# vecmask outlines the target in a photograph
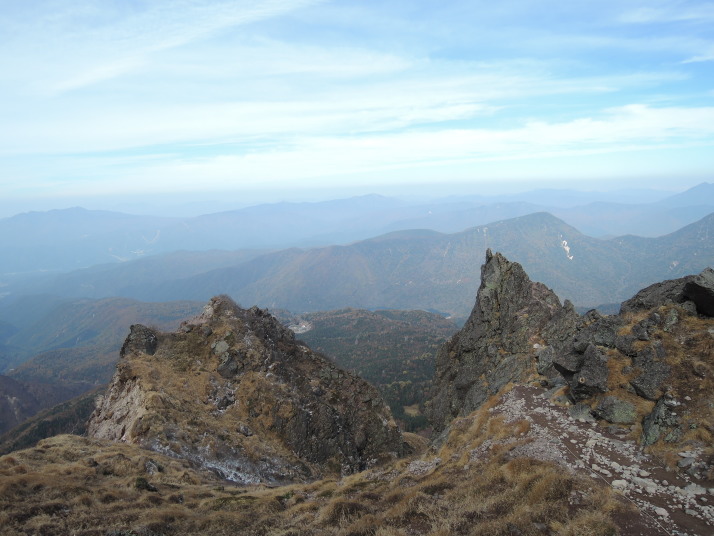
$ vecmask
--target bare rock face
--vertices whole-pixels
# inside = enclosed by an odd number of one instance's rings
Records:
[[[332,473],[350,473],[403,454],[408,450],[388,408],[373,387],[359,378],[342,370],[295,339],[293,333],[259,308],[241,309],[227,297],[216,297],[209,302],[200,316],[183,324],[177,333],[160,333],[143,326],[133,326],[122,350],[122,358],[106,395],[100,400],[89,424],[89,436],[133,443],[173,456],[187,459],[228,479],[242,483],[282,483],[313,479]]]
[[[698,313],[710,317],[714,317],[714,269],[708,268],[702,272],[684,285],[683,294],[695,304]]]
[[[692,313],[696,313],[710,317],[714,317],[714,272],[713,268],[707,268],[699,274],[653,284],[640,291],[632,298],[622,303],[620,313],[624,313],[641,311],[668,304],[676,304],[681,305]]]
[[[530,379],[553,388],[550,392],[556,404],[571,406],[572,417],[585,421],[597,420],[646,446],[659,441],[674,450],[681,442],[699,448],[709,456],[714,456],[714,447],[709,439],[714,419],[714,406],[709,395],[714,387],[714,317],[714,270],[708,269],[700,274],[651,285],[623,303],[619,315],[604,316],[593,309],[580,317],[567,302],[562,307],[556,296],[541,284],[531,282],[519,265],[489,251],[482,272],[482,280],[473,312],[462,330],[440,349],[436,364],[435,393],[428,410],[436,432],[443,431],[454,417],[468,415],[509,382],[522,383]],[[707,473],[698,469],[693,474]]]
[[[494,254],[488,249],[481,271],[481,282],[475,307],[462,330],[440,349],[436,359],[435,394],[427,411],[436,431],[443,430],[454,417],[469,414],[508,383],[522,381],[536,372],[537,354],[541,353],[544,360],[553,359],[553,354],[544,350],[550,344],[559,344],[574,332],[578,316],[570,302],[562,305],[554,292],[541,283],[531,282],[520,264],[509,261],[499,253]],[[550,368],[548,363],[542,369]]]

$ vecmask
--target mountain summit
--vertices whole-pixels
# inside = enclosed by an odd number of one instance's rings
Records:
[[[509,382],[522,382],[535,372],[535,362],[532,358],[534,344],[546,344],[545,338],[559,341],[574,328],[578,315],[568,300],[562,306],[556,294],[542,283],[532,282],[520,264],[511,262],[499,253],[493,254],[489,248],[486,253],[486,262],[481,269],[481,281],[475,306],[463,329],[439,350],[436,361],[435,396],[430,405],[430,417],[436,430],[442,430],[455,416],[469,414]]]
[[[308,480],[332,473],[350,473],[403,454],[407,448],[389,410],[374,387],[357,377],[342,370],[295,339],[293,333],[260,308],[242,309],[227,297],[214,297],[199,316],[184,323],[176,333],[165,333],[140,325],[133,325],[121,351],[121,358],[111,385],[90,420],[89,435],[95,438],[129,442],[166,454],[187,459],[228,479],[240,483],[279,483]]]

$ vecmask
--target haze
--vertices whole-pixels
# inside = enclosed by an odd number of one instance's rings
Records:
[[[598,191],[632,187],[679,192],[711,178],[714,135],[713,4],[709,2],[604,1],[595,3],[454,1],[445,3],[299,0],[146,2],[104,1],[3,2],[0,24],[0,117],[0,217],[24,211],[75,206],[159,214],[188,215],[264,202],[325,199],[365,194],[434,195],[526,190],[544,186]]]

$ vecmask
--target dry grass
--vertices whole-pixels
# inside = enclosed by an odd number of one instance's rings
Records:
[[[130,534],[179,535],[203,534],[218,535],[310,536],[507,535],[611,536],[619,533],[613,518],[629,515],[610,488],[564,470],[562,466],[525,458],[512,458],[511,450],[523,442],[529,426],[527,420],[507,424],[497,412],[488,411],[497,405],[501,394],[492,397],[479,411],[453,421],[449,436],[436,451],[415,435],[410,440],[421,454],[368,472],[283,487],[234,488],[208,474],[198,473],[182,462],[130,445],[105,443],[65,435],[43,441],[36,447],[0,458],[0,534],[75,534],[79,536],[105,536],[111,529]],[[677,411],[682,419],[683,437],[673,445],[660,441],[649,449],[671,463],[678,461],[677,451],[697,445],[714,456],[714,410],[709,404],[714,387],[714,341],[712,320],[689,316],[673,305],[657,310],[664,319],[675,308],[681,320],[668,332],[658,331],[651,341],[637,341],[639,349],[661,340],[672,374],[669,391],[682,405]],[[654,405],[630,392],[629,382],[640,373],[629,358],[614,350],[608,352],[609,393],[635,405],[639,420],[651,412]],[[193,375],[175,374],[166,368],[160,381],[180,382],[173,387],[188,397],[206,398],[204,371],[192,370]],[[648,311],[629,316],[620,334],[630,333],[633,325],[650,315]],[[262,385],[245,382],[257,401]],[[173,366],[182,374],[196,364],[177,362]],[[155,405],[167,404],[168,410],[181,400],[156,399]],[[633,434],[640,434],[639,425],[633,426]],[[210,416],[208,424],[219,424]],[[476,448],[482,454],[471,456]]]
[[[0,534],[75,534],[79,536],[104,536],[111,529],[129,534],[177,535],[182,534],[293,536],[304,535],[348,536],[465,535],[543,534],[543,526],[553,534],[589,534],[600,536],[616,533],[608,512],[616,504],[609,491],[551,464],[528,459],[505,459],[510,446],[522,441],[519,435],[527,430],[526,424],[508,425],[485,408],[457,422],[442,449],[417,459],[424,464],[413,464],[414,459],[399,460],[387,467],[345,477],[275,488],[266,487],[232,488],[208,475],[195,473],[182,462],[124,444],[111,444],[70,436],[60,436],[41,442],[37,448],[13,453],[0,459]],[[500,441],[500,446],[478,462],[468,463],[469,453],[488,439]],[[162,468],[160,472],[147,473],[147,461]],[[136,483],[142,477],[155,491]]]
[[[647,449],[661,458],[676,463],[679,458],[676,453],[684,448],[695,447],[703,448],[705,455],[714,456],[714,410],[709,403],[711,394],[714,390],[714,337],[711,331],[714,327],[713,319],[691,315],[677,305],[666,305],[650,311],[640,311],[635,314],[629,313],[623,316],[624,324],[618,331],[618,335],[629,335],[636,324],[656,313],[663,319],[676,315],[679,319],[666,331],[657,327],[650,332],[650,340],[633,342],[633,351],[641,351],[660,343],[666,352],[665,362],[671,367],[671,373],[664,387],[668,395],[683,404],[677,411],[681,418],[681,438],[669,444],[661,439]],[[629,438],[638,441],[641,437],[643,419],[652,412],[655,403],[638,396],[632,390],[629,383],[643,372],[633,365],[633,359],[614,349],[607,349],[608,393],[590,398],[587,402],[592,408],[596,407],[603,396],[614,396],[634,405],[637,415],[636,422],[631,428]]]
[[[674,466],[679,459],[675,452],[692,447],[702,447],[704,456],[714,456],[714,408],[710,405],[711,395],[714,390],[714,337],[710,331],[714,326],[713,319],[689,315],[677,306],[663,306],[656,311],[663,318],[676,313],[680,320],[667,332],[658,330],[654,336],[664,347],[666,354],[666,362],[671,366],[671,373],[667,383],[667,392],[682,404],[677,411],[681,418],[682,437],[672,444],[661,440],[647,449]]]

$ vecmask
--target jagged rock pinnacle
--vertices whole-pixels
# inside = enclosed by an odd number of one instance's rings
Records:
[[[435,393],[429,408],[429,416],[436,430],[441,430],[456,416],[470,413],[509,382],[523,380],[535,372],[536,349],[544,346],[551,340],[560,340],[572,331],[578,316],[569,302],[562,306],[555,293],[544,285],[530,280],[520,264],[508,261],[504,256],[489,249],[486,253],[486,261],[481,270],[481,283],[474,308],[464,327],[439,351],[436,362]]]

